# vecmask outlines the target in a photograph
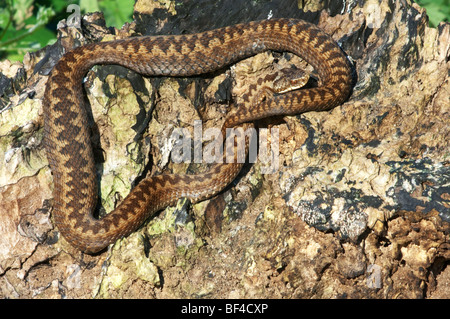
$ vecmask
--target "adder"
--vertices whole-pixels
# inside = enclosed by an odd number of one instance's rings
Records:
[[[194,175],[161,175],[144,178],[114,210],[100,219],[94,218],[93,212],[98,200],[96,174],[86,109],[83,105],[82,80],[91,67],[98,64],[119,64],[147,76],[189,76],[212,72],[245,58],[267,50],[293,53],[307,61],[317,72],[319,79],[318,86],[269,96],[258,103],[244,107],[226,118],[224,128],[228,128],[274,115],[290,115],[310,111],[328,110],[344,102],[351,93],[351,67],[345,55],[333,40],[316,26],[302,20],[286,19],[274,19],[237,25],[190,35],[152,36],[134,37],[117,41],[94,43],[76,48],[66,53],[57,63],[48,79],[43,102],[44,114],[44,142],[54,182],[54,195],[53,214],[56,226],[69,243],[86,253],[95,253],[132,232],[148,218],[165,207],[174,204],[180,197],[187,197],[196,202],[212,197],[226,187],[239,173],[243,163],[227,163],[215,164],[206,173]]]

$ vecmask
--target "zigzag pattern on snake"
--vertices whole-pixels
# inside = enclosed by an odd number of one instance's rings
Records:
[[[211,72],[242,59],[267,50],[287,51],[299,56],[312,65],[319,75],[319,87],[293,91],[267,98],[257,105],[250,105],[227,117],[223,127],[230,127],[274,115],[290,115],[310,111],[328,110],[344,102],[351,92],[351,70],[346,57],[335,42],[316,26],[301,20],[277,19],[236,25],[192,35],[160,36],[146,36],[114,41],[89,44],[69,51],[62,57],[53,69],[47,83],[43,102],[45,135],[44,142],[54,182],[54,201],[53,210],[54,220],[61,234],[74,246],[86,253],[94,253],[132,232],[157,211],[175,203],[181,197],[190,198],[192,202],[198,202],[217,194],[234,179],[242,167],[240,163],[216,164],[206,173],[195,175],[162,175],[144,178],[114,210],[99,220],[92,216],[97,203],[97,183],[87,115],[83,102],[82,80],[91,67],[98,64],[119,64],[147,76],[188,76]]]

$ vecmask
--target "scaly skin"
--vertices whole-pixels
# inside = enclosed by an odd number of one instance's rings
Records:
[[[241,163],[215,164],[207,173],[196,175],[164,175],[145,178],[137,185],[116,209],[101,219],[95,219],[92,214],[97,202],[97,182],[86,111],[82,106],[82,79],[92,66],[98,64],[118,64],[148,76],[187,76],[211,72],[242,59],[267,50],[292,52],[304,59],[316,69],[320,79],[318,87],[289,92],[266,99],[256,105],[248,105],[226,119],[224,128],[274,115],[300,113],[313,110],[317,111],[330,109],[344,102],[351,92],[351,71],[347,59],[336,43],[316,26],[300,20],[278,19],[237,25],[192,35],[138,37],[110,42],[95,43],[77,48],[65,54],[53,69],[47,83],[44,100],[45,145],[54,181],[54,220],[62,235],[74,246],[87,253],[95,253],[122,237],[131,233],[145,220],[161,209],[176,202],[181,197],[188,197],[195,203],[218,193],[234,179],[242,167]]]

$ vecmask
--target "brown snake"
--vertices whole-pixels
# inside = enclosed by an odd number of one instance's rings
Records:
[[[44,98],[44,119],[45,133],[44,142],[54,181],[54,220],[59,230],[69,243],[86,253],[95,253],[122,237],[131,233],[153,214],[167,206],[172,205],[181,197],[190,198],[192,202],[197,202],[215,195],[227,186],[236,176],[243,165],[238,163],[216,164],[206,173],[194,175],[162,175],[145,178],[137,185],[115,210],[100,219],[94,218],[93,213],[97,203],[97,183],[87,113],[83,105],[82,79],[91,67],[98,64],[119,64],[147,76],[188,76],[211,72],[242,59],[267,50],[287,51],[299,56],[312,65],[319,75],[319,86],[272,96],[255,105],[249,105],[226,118],[224,127],[230,127],[274,115],[290,115],[310,111],[328,110],[344,102],[351,92],[351,70],[346,57],[335,42],[316,26],[300,20],[278,19],[237,25],[191,35],[137,37],[109,42],[92,43],[67,52],[54,67],[47,83]]]

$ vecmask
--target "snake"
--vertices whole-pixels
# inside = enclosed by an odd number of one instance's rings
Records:
[[[93,42],[67,51],[54,66],[47,80],[43,100],[44,133],[43,142],[53,179],[53,220],[60,233],[70,244],[84,253],[93,254],[100,252],[119,239],[129,235],[159,211],[185,197],[196,203],[217,195],[237,177],[243,165],[237,162],[212,164],[206,172],[195,174],[164,174],[144,177],[114,209],[99,219],[96,215],[98,196],[98,185],[91,136],[91,129],[84,99],[83,79],[91,68],[96,65],[114,64],[121,65],[145,76],[185,77],[214,72],[239,61],[265,51],[288,52],[298,56],[309,63],[318,74],[317,85],[280,94],[271,94],[255,103],[244,96],[244,106],[226,116],[223,127],[229,128],[276,115],[294,115],[309,111],[322,111],[329,110],[345,102],[352,90],[351,64],[339,45],[327,34],[314,24],[299,19],[269,19],[230,26],[194,34],[139,36],[105,42]]]

